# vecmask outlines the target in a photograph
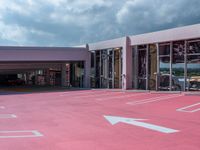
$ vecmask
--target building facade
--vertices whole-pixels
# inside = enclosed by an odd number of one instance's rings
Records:
[[[161,31],[139,35],[126,37],[97,43],[88,45],[91,52],[92,63],[91,72],[91,86],[98,88],[114,88],[133,89],[144,90],[187,91],[200,91],[200,24],[182,27]]]
[[[40,85],[58,85],[74,87],[97,88],[110,88],[127,89],[146,90],[169,91],[200,91],[200,24],[182,27],[134,36],[129,36],[111,40],[94,43],[81,47],[66,48],[32,47],[0,47],[0,84],[4,83],[8,84],[8,79],[14,78],[23,80],[26,85],[31,85],[35,84]]]

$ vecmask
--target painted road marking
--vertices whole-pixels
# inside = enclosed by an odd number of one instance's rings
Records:
[[[136,126],[141,127],[152,130],[159,132],[168,134],[173,133],[179,132],[179,130],[177,130],[161,126],[156,125],[143,122],[140,121],[144,120],[146,119],[139,119],[131,118],[127,118],[115,116],[104,116],[106,120],[112,124],[113,125],[114,125],[121,122],[122,123],[128,124]]]
[[[196,104],[191,105],[177,109],[177,111],[184,112],[193,113],[199,111],[200,111],[200,103],[196,103]]]
[[[0,106],[0,109],[5,109],[5,106]]]
[[[64,93],[59,95],[62,96],[78,96],[81,95],[79,96],[86,95],[98,95],[96,94],[100,92],[97,92],[97,93],[93,91],[89,92],[83,91],[84,92],[72,93],[68,92],[70,93]],[[105,93],[105,91],[101,91],[100,93]]]
[[[76,98],[89,98],[101,96],[112,96],[114,94],[115,95],[118,93],[114,92],[116,93],[105,93],[97,94],[99,93],[93,94],[92,94],[81,96],[73,97]],[[119,93],[117,94],[125,94],[123,93],[117,92]]]
[[[181,95],[172,95],[168,96],[161,96],[159,97],[146,99],[137,101],[129,102],[125,104],[134,105],[139,105],[148,103],[152,103],[153,102],[165,100],[178,97],[183,96]]]
[[[147,95],[151,93],[137,93],[139,94],[127,95],[119,96],[104,98],[98,98],[95,100],[102,101],[106,100],[115,99],[126,98],[138,96],[143,95]]]
[[[14,114],[0,114],[0,119],[11,118],[16,118],[18,117]]]
[[[42,137],[43,135],[39,132],[36,130],[25,130],[23,131],[0,131],[0,138],[27,138],[38,137]]]

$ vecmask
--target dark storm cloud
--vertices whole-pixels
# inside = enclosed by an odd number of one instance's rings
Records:
[[[0,45],[27,45],[50,46],[67,46],[84,44],[90,42],[95,42],[101,40],[105,40],[133,34],[137,34],[186,25],[198,23],[200,22],[200,0],[178,0],[174,1],[170,0],[166,1],[162,0],[111,0],[109,1],[103,0],[29,0],[25,1],[19,0],[9,0],[5,1],[0,1]]]

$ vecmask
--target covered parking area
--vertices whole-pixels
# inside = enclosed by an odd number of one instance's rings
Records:
[[[90,84],[89,76],[90,68],[90,55],[87,48],[81,47],[73,48],[75,47],[22,47],[0,46],[0,86],[3,87],[24,86],[28,87],[33,86],[54,86],[73,87],[88,88]]]

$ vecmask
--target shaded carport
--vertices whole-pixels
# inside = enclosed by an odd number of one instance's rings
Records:
[[[29,70],[49,68],[60,68],[61,72],[61,84],[62,86],[66,86],[66,63],[81,62],[83,62],[84,66],[83,78],[83,87],[88,88],[90,87],[90,81],[89,77],[90,69],[90,54],[87,49],[88,48],[82,47],[34,47],[14,46],[0,46],[0,74],[4,74],[8,73],[9,74],[15,72],[23,72]]]

